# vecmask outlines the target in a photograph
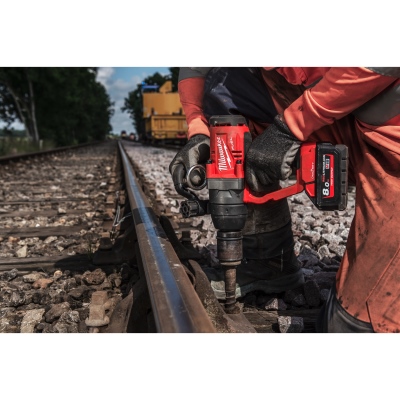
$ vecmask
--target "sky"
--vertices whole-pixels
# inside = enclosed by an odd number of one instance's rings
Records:
[[[164,76],[169,74],[169,67],[103,67],[98,70],[97,80],[103,84],[109,94],[111,101],[114,102],[114,114],[111,119],[112,132],[118,134],[124,129],[128,134],[135,131],[134,125],[132,120],[127,112],[122,112],[121,108],[124,104],[124,98],[128,97],[128,92],[135,90],[138,84],[143,81],[143,79],[157,72]]]

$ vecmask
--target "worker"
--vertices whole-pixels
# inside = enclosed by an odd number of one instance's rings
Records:
[[[258,69],[238,68],[204,68],[200,69],[180,68],[178,89],[188,125],[188,143],[177,154],[170,164],[170,170],[175,185],[182,179],[177,173],[176,165],[183,164],[186,171],[194,164],[204,164],[210,157],[208,120],[213,115],[241,114],[249,121],[250,129],[254,137],[273,122],[276,112],[274,104],[263,81]],[[243,231],[243,261],[237,268],[236,297],[242,297],[253,290],[260,290],[266,293],[275,293],[298,287],[304,283],[304,279],[300,264],[294,252],[294,240],[291,225],[291,217],[287,200],[282,200],[259,205],[249,204],[247,221]],[[217,299],[225,299],[225,285],[222,270],[209,268],[206,271]],[[278,183],[273,188],[278,189]],[[254,90],[248,91],[249,86]]]
[[[328,299],[322,309],[317,324],[318,332],[400,332],[400,264],[400,240],[397,234],[400,223],[399,209],[400,177],[400,68],[327,67],[323,68],[263,68],[251,69],[213,68],[207,71],[199,69],[182,69],[180,76],[179,89],[184,110],[188,109],[189,140],[187,146],[180,151],[172,162],[170,168],[172,176],[176,163],[195,162],[196,155],[184,157],[197,147],[190,144],[200,140],[196,136],[207,137],[208,102],[215,106],[228,103],[228,113],[241,113],[241,109],[231,106],[240,104],[237,98],[252,98],[252,94],[265,89],[274,107],[267,112],[272,112],[273,120],[262,119],[259,110],[249,123],[256,137],[247,152],[245,170],[247,183],[253,192],[264,192],[289,176],[293,160],[302,141],[323,141],[335,144],[345,144],[349,150],[349,182],[355,185],[356,191],[355,215],[348,236],[346,250]],[[231,74],[250,74],[259,79],[261,90],[249,84],[245,89],[227,77]],[[239,270],[244,269],[245,262],[238,269],[238,285],[241,285]],[[262,248],[266,242],[258,242]],[[271,230],[270,235],[280,232]],[[283,264],[281,275],[287,265]]]

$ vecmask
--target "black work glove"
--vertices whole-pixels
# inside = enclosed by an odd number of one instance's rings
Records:
[[[246,155],[245,175],[246,181],[250,189],[255,192],[263,192],[268,191],[267,187],[278,182],[280,180],[285,180],[291,175],[293,162],[299,149],[301,142],[291,132],[287,125],[282,121],[279,115],[274,118],[274,122],[260,135],[252,142]]]
[[[210,140],[208,136],[202,134],[198,134],[191,137],[186,144],[176,155],[169,166],[169,170],[172,176],[173,181],[176,186],[183,183],[184,178],[188,170],[193,166],[197,164],[205,164],[208,160],[210,156]]]

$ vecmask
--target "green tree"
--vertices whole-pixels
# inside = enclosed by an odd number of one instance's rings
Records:
[[[0,68],[0,117],[9,124],[16,120],[22,122],[31,136],[34,131],[31,125],[36,124],[38,138],[51,140],[58,146],[61,146],[104,139],[111,130],[110,119],[113,113],[113,105],[103,85],[96,81],[97,68],[71,68],[42,67],[38,68],[29,68],[24,73],[23,68]],[[12,94],[10,82],[17,82],[17,92],[24,102],[17,103],[16,96]],[[18,77],[14,81],[6,80],[3,77]],[[32,111],[30,116],[28,110]]]
[[[7,125],[5,129],[8,130],[10,126],[17,118],[17,110],[16,105],[9,91],[5,85],[0,82],[0,119]]]
[[[45,83],[39,88],[37,97],[41,100],[40,112],[37,117],[43,138],[55,140],[57,145],[65,145],[103,139],[111,130],[110,119],[113,113],[112,104],[104,87],[96,81],[97,68],[77,68],[47,68],[41,71],[43,75],[41,80]]]
[[[124,98],[124,105],[120,111],[127,112],[130,116],[136,129],[136,131],[139,135],[144,132],[144,121],[142,117],[142,101],[141,92],[142,84],[138,84],[135,90],[128,93],[128,97]],[[178,81],[179,67],[169,67],[170,74],[165,76],[160,75],[158,72],[144,79],[143,83],[150,85],[156,85],[160,86],[168,80],[172,80],[172,85],[173,91],[177,91],[178,85]]]
[[[171,67],[170,69],[169,67],[170,74],[169,78],[171,79],[172,83],[172,89],[174,92],[178,91],[178,81],[179,71],[179,67]]]
[[[5,117],[8,126],[17,119],[24,124],[28,134],[36,143],[39,139],[39,135],[36,118],[36,109],[34,89],[34,82],[36,79],[36,73],[35,69],[26,67],[22,68],[15,68],[8,67],[4,68],[0,68],[0,96],[3,95],[0,100],[0,115]]]

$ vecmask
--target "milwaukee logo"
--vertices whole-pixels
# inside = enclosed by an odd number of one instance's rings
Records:
[[[229,153],[227,147],[225,143],[221,138],[221,137],[217,136],[218,159],[218,169],[221,171],[229,169],[233,168],[232,167],[232,161],[229,155]]]
[[[232,136],[231,136],[229,140],[231,150],[234,151],[235,149],[235,147]]]

